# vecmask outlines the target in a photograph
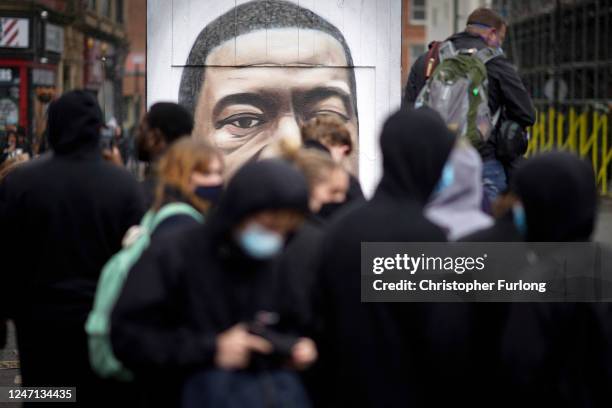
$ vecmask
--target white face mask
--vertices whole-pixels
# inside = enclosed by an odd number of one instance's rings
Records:
[[[251,257],[257,259],[262,260],[271,258],[280,253],[283,247],[284,241],[283,236],[277,232],[271,231],[257,223],[252,223],[238,234],[238,243],[243,250]]]

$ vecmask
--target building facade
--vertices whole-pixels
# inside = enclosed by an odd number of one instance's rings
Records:
[[[125,68],[123,82],[124,111],[123,126],[126,132],[133,136],[141,119],[145,112],[146,74],[146,14],[147,0],[129,0],[127,7],[127,11],[129,18],[129,23],[126,28],[127,37],[129,42],[129,50],[125,62]]]
[[[36,147],[41,139],[46,125],[46,112],[49,102],[62,93],[72,89],[85,89],[97,96],[103,109],[106,121],[115,116],[119,122],[122,118],[122,88],[121,83],[127,46],[126,33],[124,27],[126,8],[123,0],[3,0],[0,6],[0,135],[13,126],[23,126]]]
[[[402,90],[405,86],[411,67],[419,56],[427,50],[427,44],[425,35],[427,16],[427,4],[429,0],[402,0]]]

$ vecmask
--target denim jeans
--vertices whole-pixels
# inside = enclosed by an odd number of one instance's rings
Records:
[[[507,189],[507,183],[506,174],[503,166],[501,162],[495,159],[488,159],[483,162],[482,172],[483,188],[483,192],[489,204],[492,204],[500,193]]]

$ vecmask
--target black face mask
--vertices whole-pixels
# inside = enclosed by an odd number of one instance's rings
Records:
[[[194,192],[200,199],[208,201],[213,205],[217,204],[221,195],[223,191],[223,184],[211,186],[197,186]]]
[[[322,205],[318,213],[316,214],[318,215],[322,218],[328,220],[332,218],[345,203],[346,202],[331,202]]]

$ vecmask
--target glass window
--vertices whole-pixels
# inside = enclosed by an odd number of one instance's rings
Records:
[[[111,16],[111,7],[110,0],[100,0],[101,6],[101,14],[105,17],[110,18]]]
[[[426,17],[426,0],[411,0],[411,15],[410,19],[412,23],[418,23],[420,24],[425,23]]]

